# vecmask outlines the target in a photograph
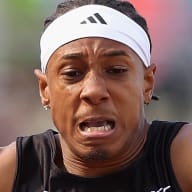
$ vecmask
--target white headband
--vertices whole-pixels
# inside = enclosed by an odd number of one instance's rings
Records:
[[[136,52],[136,53],[140,58],[143,62],[147,68],[150,64],[150,44],[149,39],[145,31],[136,23],[131,19],[117,10],[105,6],[99,5],[86,5],[78,8],[74,9],[59,17],[50,24],[43,34],[40,41],[41,53],[41,66],[42,72],[46,73],[45,72],[48,62],[52,54],[61,46],[70,42],[81,38],[90,37],[101,37],[117,41],[126,45]]]

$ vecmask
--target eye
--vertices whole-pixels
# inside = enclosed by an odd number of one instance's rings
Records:
[[[124,73],[128,71],[129,70],[125,67],[121,66],[114,66],[109,68],[105,71],[109,74],[114,75],[119,75]]]
[[[69,80],[70,82],[70,80],[73,81],[78,80],[82,77],[83,73],[80,71],[76,69],[66,69],[62,71],[62,76],[63,76],[65,80]]]

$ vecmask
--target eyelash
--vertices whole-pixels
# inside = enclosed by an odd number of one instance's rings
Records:
[[[83,78],[84,73],[77,69],[67,69],[62,72],[62,76],[63,76],[65,80],[73,82],[77,82],[78,81],[82,78]],[[117,77],[122,75],[126,73],[129,70],[125,67],[119,66],[115,66],[113,67],[109,67],[109,68],[104,70],[104,72],[108,75],[113,77]]]
[[[81,79],[83,75],[83,73],[76,69],[68,69],[64,70],[61,74],[65,80],[73,82],[77,81]]]
[[[114,68],[107,69],[106,72],[110,74],[114,74],[118,75],[119,73],[119,75],[128,71],[127,68],[121,67],[112,67]]]

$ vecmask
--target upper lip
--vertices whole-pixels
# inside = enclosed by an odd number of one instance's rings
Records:
[[[115,124],[115,119],[111,117],[109,117],[98,115],[100,116],[96,115],[98,116],[86,116],[86,118],[79,119],[78,124],[80,127],[80,124],[84,123],[88,122],[86,123],[93,122],[98,122],[105,121],[114,122]]]

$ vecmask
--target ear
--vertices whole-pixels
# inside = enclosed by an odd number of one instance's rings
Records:
[[[50,98],[48,86],[47,79],[46,75],[39,70],[40,69],[35,69],[34,72],[35,76],[36,75],[39,85],[39,91],[41,99],[41,102],[43,106],[45,105],[49,105],[50,101]]]
[[[143,91],[144,101],[146,104],[150,104],[149,103],[151,100],[153,93],[155,81],[155,78],[156,66],[155,64],[151,64],[148,68],[145,69],[144,74],[144,89]]]

